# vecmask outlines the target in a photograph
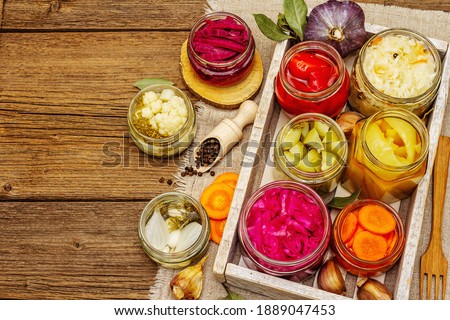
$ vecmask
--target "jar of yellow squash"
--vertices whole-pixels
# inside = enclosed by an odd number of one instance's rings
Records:
[[[351,136],[349,143],[349,155],[347,165],[342,182],[343,187],[352,192],[361,189],[361,198],[368,198],[390,203],[409,197],[414,191],[425,173],[429,146],[428,132],[422,121],[412,112],[402,109],[387,109],[378,112],[367,118],[357,122]]]

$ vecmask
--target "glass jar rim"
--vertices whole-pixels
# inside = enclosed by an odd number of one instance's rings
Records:
[[[192,54],[193,58],[197,61],[204,65],[207,65],[213,68],[225,68],[230,67],[238,63],[247,58],[248,55],[255,51],[254,43],[254,39],[250,28],[242,18],[237,15],[230,12],[224,11],[218,11],[216,12],[212,12],[204,15],[195,23],[190,32],[188,38],[188,48],[194,48],[193,43],[194,36],[197,31],[203,26],[205,20],[215,18],[220,19],[221,17],[225,17],[229,16],[239,23],[239,24],[243,25],[249,37],[249,40],[244,52],[241,53],[231,60],[223,62],[213,62],[206,60],[199,55],[197,53],[195,50],[187,50],[188,55]]]
[[[342,128],[333,119],[326,115],[317,113],[303,113],[296,116],[281,128],[276,137],[275,156],[281,160],[283,165],[281,168],[283,172],[293,179],[297,179],[302,180],[303,183],[322,183],[320,179],[324,176],[331,175],[325,180],[330,180],[337,176],[344,168],[348,157],[348,143]],[[330,125],[331,130],[334,130],[337,134],[340,141],[344,142],[342,155],[334,165],[325,171],[319,172],[309,172],[303,171],[293,166],[287,166],[288,161],[285,157],[282,151],[281,139],[285,136],[290,128],[301,121],[315,120],[318,119]],[[291,169],[295,172],[300,174],[305,178],[302,178],[292,174],[287,168]]]
[[[157,259],[169,263],[178,263],[193,258],[202,249],[198,247],[206,240],[209,241],[210,229],[209,219],[206,212],[201,204],[193,197],[185,193],[177,191],[171,191],[159,195],[149,201],[142,211],[139,221],[139,226],[138,231],[140,240],[149,248],[152,250],[151,255]],[[172,198],[177,198],[189,201],[189,203],[195,206],[198,210],[202,225],[202,230],[197,240],[189,247],[182,251],[174,253],[167,253],[159,250],[152,246],[147,239],[144,232],[146,224],[148,221],[147,217],[150,210],[154,209],[160,201],[171,199]]]
[[[384,109],[377,112],[365,119],[362,119],[364,122],[361,129],[361,133],[359,137],[362,148],[364,153],[368,159],[370,161],[376,166],[384,170],[394,172],[402,172],[412,170],[421,164],[428,153],[429,147],[429,141],[428,132],[425,126],[419,117],[412,112],[408,110],[400,108],[393,108],[389,109]],[[420,155],[413,163],[402,166],[392,166],[382,162],[372,153],[365,138],[368,127],[371,123],[383,118],[388,118],[386,117],[397,118],[405,121],[413,126],[421,140],[421,151]]]
[[[288,93],[300,99],[305,99],[314,100],[325,99],[336,93],[340,88],[344,82],[346,69],[344,61],[336,49],[330,45],[324,42],[312,40],[300,42],[289,48],[289,49],[283,56],[277,77],[279,77],[282,84]],[[331,59],[338,69],[339,75],[338,77],[332,85],[321,91],[317,92],[305,92],[299,90],[289,83],[285,75],[288,65],[288,64],[295,54],[305,51],[317,51]]]
[[[339,251],[343,252],[345,256],[340,258],[342,258],[361,269],[377,268],[383,266],[391,261],[392,257],[399,257],[405,245],[405,229],[401,218],[396,210],[388,204],[379,200],[371,199],[360,199],[350,203],[347,207],[342,210],[336,218],[334,223],[333,238]],[[344,214],[340,214],[346,210],[345,216],[353,210],[374,202],[390,211],[396,221],[396,227],[398,230],[399,236],[396,244],[390,255],[387,256],[382,259],[375,261],[370,261],[361,259],[347,249],[347,247],[343,242],[340,236],[334,236],[335,232],[339,232],[337,224],[343,223],[344,219]]]
[[[360,72],[362,80],[367,87],[379,98],[386,101],[391,101],[396,104],[408,104],[427,98],[433,91],[437,91],[441,80],[442,68],[442,64],[438,50],[434,45],[425,35],[413,30],[405,28],[390,28],[392,29],[387,29],[375,34],[365,42],[360,51],[358,58],[361,58],[360,67],[361,72]],[[396,33],[406,35],[423,42],[429,49],[437,65],[436,66],[437,71],[432,84],[426,91],[416,96],[404,98],[391,96],[384,93],[376,88],[368,79],[364,70],[363,65],[366,49],[374,39],[391,34],[395,34]]]
[[[165,144],[169,144],[180,139],[180,136],[196,123],[196,113],[193,105],[190,99],[182,90],[177,87],[172,85],[162,84],[154,84],[146,87],[140,90],[133,98],[130,104],[127,115],[127,121],[129,126],[133,129],[133,133],[137,135],[142,139],[150,143],[155,143],[163,145]],[[177,96],[181,97],[184,101],[186,105],[188,115],[186,120],[182,127],[178,131],[172,135],[166,137],[158,138],[149,137],[141,132],[135,127],[133,119],[134,119],[134,113],[137,100],[147,92],[149,91],[160,92],[165,89],[171,89],[175,92]]]
[[[331,234],[331,217],[325,204],[320,196],[311,188],[299,182],[286,180],[277,180],[268,183],[257,189],[250,198],[251,201],[247,201],[241,212],[239,231],[239,236],[244,243],[249,246],[255,256],[262,261],[263,261],[277,267],[295,267],[297,264],[306,263],[319,254],[323,250],[323,246],[328,244]],[[252,207],[264,194],[268,190],[273,189],[279,187],[286,188],[302,192],[304,194],[314,201],[315,204],[319,206],[324,222],[324,232],[320,241],[312,252],[300,259],[288,261],[281,261],[270,258],[258,251],[252,243],[248,235],[246,218]],[[256,261],[252,256],[251,260],[264,269],[274,271],[269,268]],[[282,271],[277,271],[277,273],[284,274],[282,273],[290,274],[293,270],[284,272]]]

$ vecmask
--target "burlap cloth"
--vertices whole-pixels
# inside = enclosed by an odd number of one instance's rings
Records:
[[[426,11],[387,6],[368,4],[361,4],[364,10],[367,23],[393,27],[409,28],[420,32],[428,36],[450,42],[450,13],[438,11]],[[255,23],[252,14],[257,13],[263,13],[276,21],[277,14],[282,11],[282,0],[245,0],[209,0],[204,12],[217,11],[225,11],[232,12],[243,18],[249,24],[255,38],[257,48],[262,57],[265,71],[269,68],[275,43],[262,35]],[[233,118],[237,112],[222,110],[200,103],[198,107],[198,129],[196,141],[200,141],[208,132],[224,118]],[[428,245],[431,226],[432,195],[430,187],[422,229],[422,233],[416,258],[414,275],[410,291],[410,299],[418,299],[419,267],[420,258]],[[218,246],[212,242],[208,250],[210,255],[204,267],[205,275],[203,290],[200,299],[218,299],[227,295],[223,286],[214,279],[212,268]],[[239,173],[241,160],[245,151],[245,143],[252,126],[248,126],[245,131],[243,140],[215,168],[216,173],[227,171],[232,171]],[[149,299],[172,299],[169,289],[169,282],[177,271],[163,268],[159,268],[154,285],[150,288]],[[182,178],[178,173],[176,179],[179,190],[199,198],[203,189],[212,182],[214,178],[209,176]],[[447,195],[443,221],[443,246],[444,254],[450,259],[450,196],[450,181],[447,185]],[[246,299],[268,299],[267,297],[236,288],[230,288],[234,291],[243,294]],[[442,134],[450,136],[450,111],[445,116]],[[306,2],[310,8],[325,1],[310,0]],[[446,289],[446,296],[450,299],[450,280]],[[185,154],[186,164],[189,160],[190,151]],[[259,102],[259,95],[254,101]],[[184,163],[180,168],[184,168]]]

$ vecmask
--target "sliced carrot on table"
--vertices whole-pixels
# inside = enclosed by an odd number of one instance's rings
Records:
[[[358,258],[368,261],[377,261],[385,257],[387,249],[387,243],[386,238],[380,235],[374,234],[368,231],[363,231],[355,235],[352,248]]]
[[[210,219],[211,233],[210,231],[211,236],[211,240],[218,244],[220,244],[220,242],[222,238],[225,226],[227,219],[215,220],[217,219]]]
[[[238,179],[239,175],[237,173],[231,172],[226,172],[217,176],[213,183],[218,183],[223,182],[225,183],[234,189],[235,189]]]
[[[396,221],[390,211],[383,207],[379,205],[373,204],[368,204],[359,209],[358,221],[362,227],[371,232],[377,234],[383,235],[387,234],[395,229],[396,225]]]
[[[212,219],[220,220],[226,218],[230,209],[234,193],[234,189],[230,187],[230,186],[223,182],[213,183],[204,189],[202,193],[200,198],[200,202],[206,211],[208,215]]]
[[[358,219],[355,213],[354,212],[350,212],[345,218],[342,224],[341,231],[341,238],[343,242],[348,242],[353,236],[357,228],[358,224]]]

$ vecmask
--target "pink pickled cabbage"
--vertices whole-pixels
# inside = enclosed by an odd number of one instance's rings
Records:
[[[254,204],[250,210],[247,219],[247,227],[249,239],[257,250],[264,255],[272,259],[282,261],[289,261],[298,260],[306,256],[316,249],[324,234],[324,221],[320,208],[310,197],[299,191],[277,187],[266,191]]]
[[[245,51],[249,42],[249,35],[244,26],[240,24],[230,16],[227,16],[226,18],[214,20],[205,20],[205,23],[203,27],[195,32],[192,43],[194,49],[197,54],[205,60],[212,62],[221,62],[230,60],[235,58],[240,54]]]

